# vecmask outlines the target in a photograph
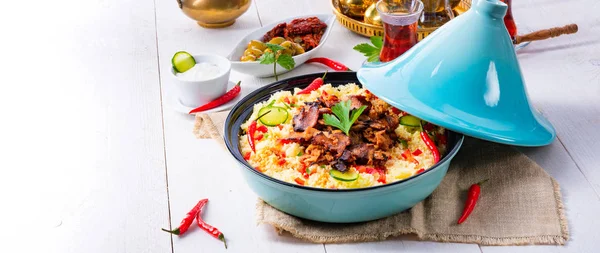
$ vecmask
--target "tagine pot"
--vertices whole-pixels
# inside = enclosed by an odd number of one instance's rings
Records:
[[[507,10],[507,5],[498,0],[479,0],[470,10],[452,20],[444,25],[399,57],[387,63],[365,63],[357,74],[359,81],[371,92],[390,104],[424,120],[470,136],[495,142],[519,146],[541,146],[549,144],[554,140],[556,135],[553,126],[537,111],[533,108],[528,98],[525,84],[512,42],[503,22],[503,18]]]

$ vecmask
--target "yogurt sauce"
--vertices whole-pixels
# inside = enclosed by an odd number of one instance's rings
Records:
[[[211,79],[219,76],[222,72],[216,64],[204,62],[195,64],[195,66],[188,70],[182,73],[176,73],[176,75],[179,79],[187,81],[203,81]]]

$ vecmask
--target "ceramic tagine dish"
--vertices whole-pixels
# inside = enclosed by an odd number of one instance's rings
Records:
[[[466,135],[495,142],[519,146],[541,146],[550,144],[556,137],[554,128],[530,103],[523,78],[511,39],[503,23],[503,18],[507,10],[507,5],[498,0],[480,0],[468,11],[449,22],[394,60],[384,63],[365,63],[357,73],[358,79],[370,91],[389,104],[429,122]]]

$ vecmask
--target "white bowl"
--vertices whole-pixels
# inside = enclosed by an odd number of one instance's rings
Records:
[[[269,31],[277,25],[281,23],[288,23],[293,20],[299,18],[317,17],[318,18],[327,25],[327,27],[320,41],[318,46],[309,51],[299,55],[293,56],[295,63],[295,68],[301,65],[317,52],[321,46],[325,43],[335,21],[335,16],[330,14],[320,14],[316,15],[308,15],[289,18],[272,23],[256,30],[244,37],[227,57],[231,62],[233,70],[242,73],[259,77],[269,77],[274,76],[272,64],[267,65],[256,62],[241,62],[240,59],[247,47],[248,43],[252,40],[257,40],[262,41],[263,36]],[[277,75],[291,71],[277,65]]]
[[[197,64],[204,62],[215,64],[220,69],[220,74],[213,78],[200,81],[195,81],[185,80],[177,76],[175,70],[171,67],[171,71],[174,81],[174,85],[176,86],[178,95],[179,102],[183,105],[190,107],[197,107],[207,103],[225,94],[230,76],[231,64],[227,58],[218,55],[206,54],[201,55],[193,55]]]

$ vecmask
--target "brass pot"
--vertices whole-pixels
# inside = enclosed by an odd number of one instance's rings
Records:
[[[178,3],[184,14],[193,19],[196,20],[199,25],[206,28],[217,28],[226,27],[232,25],[238,17],[247,11],[251,3],[251,0],[177,0]]]

